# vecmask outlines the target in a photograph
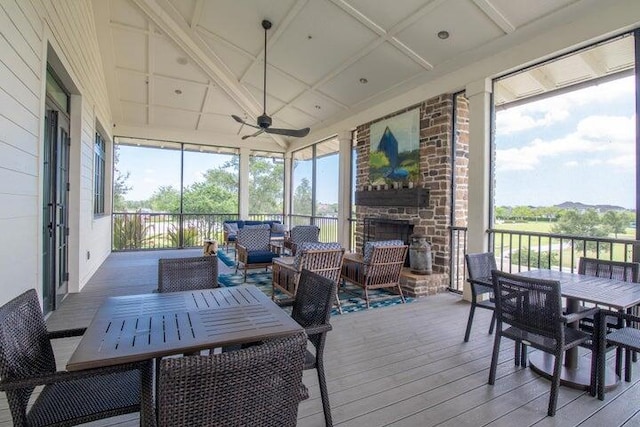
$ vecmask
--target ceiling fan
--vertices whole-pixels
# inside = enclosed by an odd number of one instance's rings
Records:
[[[262,26],[265,30],[264,43],[264,63],[263,86],[263,113],[257,119],[257,125],[245,122],[242,118],[236,115],[232,115],[232,118],[243,125],[246,125],[258,129],[255,133],[242,136],[243,140],[248,138],[257,136],[263,133],[274,134],[295,137],[304,137],[309,133],[310,128],[295,129],[271,128],[272,121],[271,117],[266,114],[266,80],[267,58],[267,31],[272,27],[272,23],[267,20],[262,20]]]

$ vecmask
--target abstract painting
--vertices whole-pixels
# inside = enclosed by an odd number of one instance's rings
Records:
[[[381,185],[395,183],[416,182],[419,174],[419,107],[393,117],[374,123],[370,127],[370,147],[369,176],[371,185]]]

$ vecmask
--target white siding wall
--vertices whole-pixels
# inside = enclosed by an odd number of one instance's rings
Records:
[[[42,160],[40,156],[43,145],[44,85],[47,45],[51,45],[65,70],[68,89],[74,93],[71,116],[71,139],[70,274],[70,291],[78,291],[110,252],[110,220],[108,216],[93,218],[93,147],[96,121],[100,121],[106,129],[110,129],[111,115],[97,40],[91,2],[80,0],[0,0],[0,234],[4,243],[0,246],[0,305],[27,289],[34,288],[41,292],[41,246]],[[103,135],[110,141],[111,135]],[[87,260],[87,251],[92,254]]]

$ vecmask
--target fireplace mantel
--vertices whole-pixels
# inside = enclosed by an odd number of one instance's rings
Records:
[[[362,206],[408,207],[427,208],[429,204],[429,190],[421,188],[403,188],[399,189],[378,190],[362,191],[355,191],[355,204]]]

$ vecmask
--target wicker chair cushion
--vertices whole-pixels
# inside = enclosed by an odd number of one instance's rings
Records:
[[[49,385],[43,389],[27,416],[28,426],[46,426],[81,418],[105,411],[112,411],[116,414],[136,411],[140,402],[140,374],[136,371],[127,371],[92,377]]]
[[[265,227],[254,228],[251,226],[246,226],[238,231],[238,236],[237,243],[242,246],[243,246],[249,251],[268,251],[270,239],[270,229],[268,225]]]
[[[319,230],[318,226],[312,225],[307,226],[297,226],[292,228],[290,234],[290,238],[293,243],[299,244],[305,242],[318,242]]]
[[[252,225],[245,225],[244,229],[269,229],[270,231],[271,226],[268,224],[254,224]]]
[[[271,230],[273,236],[275,234],[278,235],[284,235],[285,229],[284,224],[274,222],[271,226]]]
[[[228,233],[228,237],[237,235],[238,231],[238,224],[236,223],[225,223],[223,224],[224,230]]]
[[[386,240],[384,241],[371,241],[366,243],[364,247],[363,261],[366,264],[370,263],[373,252],[373,247],[394,246],[405,246],[404,242],[400,240]]]
[[[267,250],[258,250],[254,251],[248,251],[247,264],[254,264],[271,263],[273,259],[278,257],[279,255]]]
[[[296,253],[294,257],[294,261],[293,265],[296,270],[300,270],[303,257],[303,252],[306,250],[323,250],[342,249],[341,243],[335,242],[324,243],[322,242],[304,242],[298,245]]]

